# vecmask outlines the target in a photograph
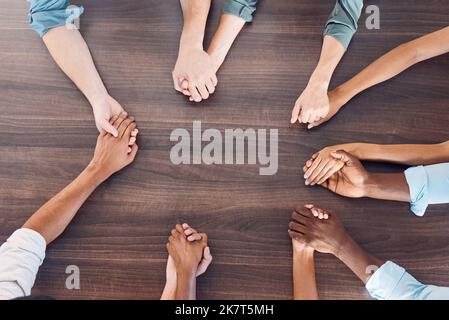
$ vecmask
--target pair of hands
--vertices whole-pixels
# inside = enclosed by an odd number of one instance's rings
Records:
[[[118,133],[116,137],[101,128],[97,142],[93,158],[89,166],[98,168],[102,174],[103,181],[111,175],[119,171],[134,161],[138,150],[138,146],[136,143],[138,132],[137,125],[134,118],[128,116],[126,112],[123,112],[118,115],[113,116],[107,123]]]
[[[367,187],[370,180],[370,175],[365,169],[358,158],[345,151],[336,149],[338,147],[328,147],[314,154],[310,160],[308,160],[303,168],[305,183],[307,185],[319,185],[333,192],[343,196],[354,198],[359,198],[365,196]]]
[[[199,233],[193,228],[186,223],[182,224],[183,225],[177,224],[171,232],[167,246],[167,250],[169,254],[166,270],[167,282],[176,282],[178,272],[181,273],[193,274],[197,277],[206,272],[213,259],[208,244],[208,236],[204,233]]]
[[[315,84],[313,83],[309,83],[296,102],[292,112],[291,123],[293,124],[296,122],[307,124],[308,129],[319,126],[332,118],[342,107],[349,100],[341,94],[338,89],[328,92],[328,88],[327,84],[319,83]]]
[[[175,91],[176,90],[189,97],[189,101],[199,102],[208,99],[210,95],[214,93],[218,82],[216,75],[219,65],[209,53],[205,52],[203,48],[199,46],[197,47],[192,46],[187,48],[180,48],[178,59],[172,73]]]
[[[308,204],[292,213],[291,219],[289,226],[288,234],[292,240],[294,250],[300,250],[311,249],[323,253],[328,253],[337,255],[341,248],[349,237],[339,217],[333,212],[316,207],[312,204]]]

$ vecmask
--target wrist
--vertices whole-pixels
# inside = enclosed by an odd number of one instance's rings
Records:
[[[335,256],[337,258],[342,261],[345,261],[346,257],[352,252],[351,248],[354,244],[353,240],[349,235],[345,233],[344,237],[340,240],[335,248],[333,248],[331,254]]]
[[[108,179],[111,174],[97,163],[90,161],[92,162],[88,165],[84,171],[97,185],[101,184],[103,182],[107,179]]]
[[[381,183],[379,182],[378,175],[375,173],[367,173],[367,177],[363,187],[363,197],[374,198],[376,198],[376,195],[381,187]]]

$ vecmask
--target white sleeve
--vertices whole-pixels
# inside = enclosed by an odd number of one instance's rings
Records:
[[[46,242],[44,238],[38,233],[30,229],[23,228],[14,232],[0,248],[0,300],[7,300],[30,295],[39,268],[45,258]]]

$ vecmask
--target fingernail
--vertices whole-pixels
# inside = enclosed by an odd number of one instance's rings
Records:
[[[307,181],[305,181],[305,185],[309,185],[309,182]]]

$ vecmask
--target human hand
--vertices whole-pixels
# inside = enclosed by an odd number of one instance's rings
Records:
[[[339,112],[339,111],[349,100],[342,92],[339,88],[336,88],[336,89],[328,92],[329,106],[329,110],[326,116],[325,116],[321,119],[314,122],[309,123],[308,128],[309,129],[313,129],[311,128],[316,127],[328,121]]]
[[[216,66],[212,58],[200,47],[182,46],[180,49],[177,62],[172,73],[175,90],[179,91],[185,95],[189,96],[191,101],[200,102],[204,99],[208,99],[210,95],[215,92],[215,88],[218,82],[216,75]]]
[[[331,155],[337,159],[336,167],[342,167],[326,180],[319,185],[333,192],[346,197],[357,198],[363,197],[367,194],[368,183],[370,179],[370,174],[366,171],[361,163],[357,158],[346,152],[339,150]],[[306,172],[309,168],[305,165],[302,171]]]
[[[107,97],[102,97],[92,102],[92,106],[94,114],[96,124],[98,131],[104,130],[108,133],[112,134],[115,137],[117,137],[118,133],[116,128],[114,128],[110,121],[113,116],[118,115],[122,113],[126,113],[123,108],[115,99],[108,95]]]
[[[134,161],[138,148],[137,144],[135,144],[137,134],[136,125],[133,117],[128,117],[124,112],[119,116],[114,116],[110,122],[113,128],[117,130],[117,137],[114,137],[102,129],[98,138],[93,158],[89,165],[98,168],[103,174],[105,179],[114,173],[122,169]]]
[[[340,220],[336,214],[327,210],[316,208],[312,205],[306,205],[305,207],[295,211],[292,215],[292,219],[289,225],[289,235],[293,240],[306,246],[311,247],[321,253],[329,253],[337,255],[339,250],[348,239],[348,236],[344,227]]]
[[[318,121],[326,117],[330,109],[329,103],[328,92],[328,84],[324,83],[309,83],[296,102],[292,112],[291,122],[292,124],[297,121],[300,123],[313,123]]]
[[[171,232],[171,236],[169,238],[169,243],[167,243],[167,249],[170,256],[173,260],[177,273],[183,272],[192,273],[192,272],[197,276],[204,273],[212,260],[212,256],[210,254],[210,250],[207,245],[207,235],[203,233],[196,233],[194,229],[190,228],[186,223],[182,226],[178,224]],[[188,236],[185,234],[191,234]]]
[[[306,162],[304,169],[306,169],[304,174],[305,184],[310,185],[321,184],[342,168],[344,164],[337,152],[340,150],[338,145],[334,146],[327,147],[316,153],[312,155],[311,159]]]

